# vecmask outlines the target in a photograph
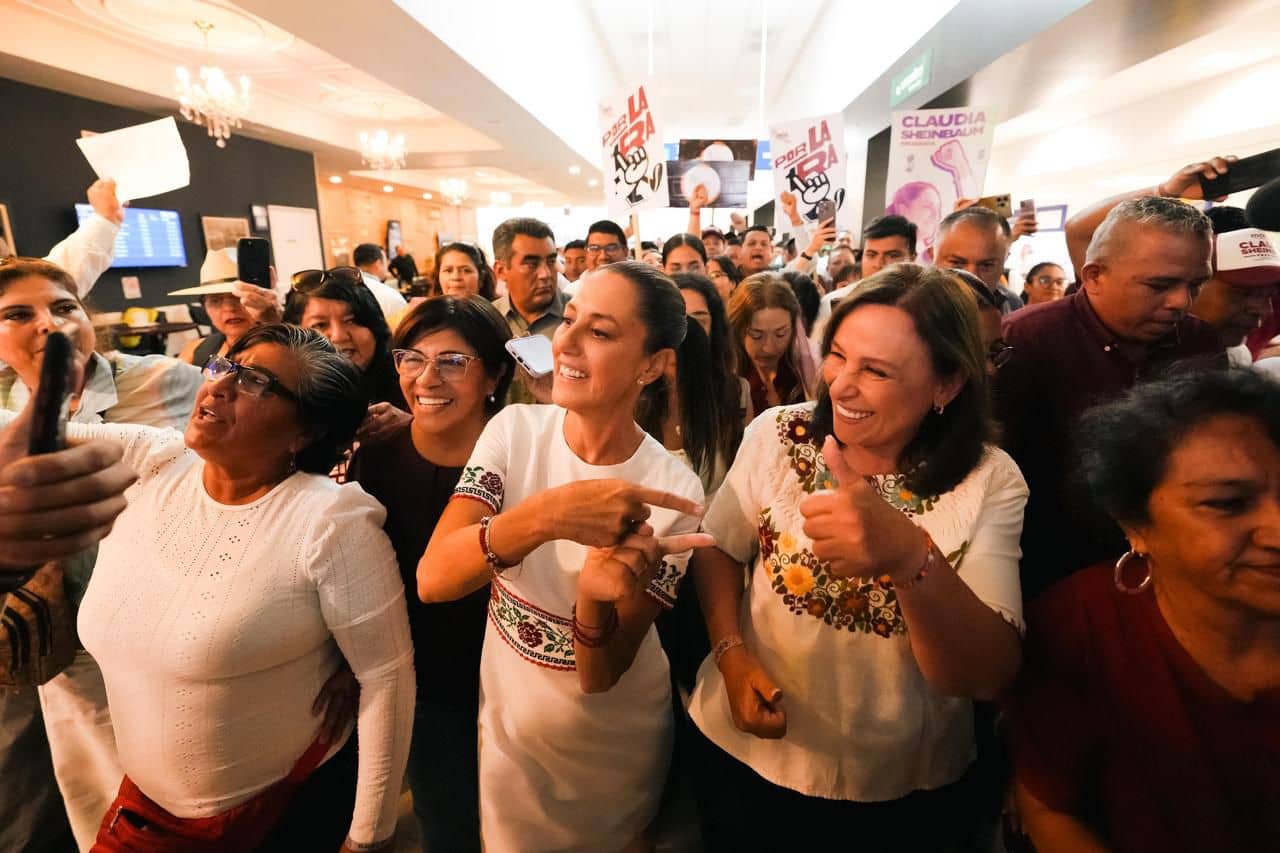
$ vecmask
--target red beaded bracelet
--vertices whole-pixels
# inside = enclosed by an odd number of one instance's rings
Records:
[[[575,604],[572,611],[572,629],[573,639],[582,646],[588,648],[599,648],[606,645],[618,628],[619,623],[618,614],[616,608],[610,608],[608,616],[604,625],[599,627],[583,625],[578,619]]]
[[[486,562],[495,575],[508,568],[513,567],[517,563],[506,563],[492,550],[490,539],[490,526],[493,520],[494,516],[485,516],[480,520],[479,533],[479,543]]]
[[[925,531],[926,556],[918,572],[908,580],[900,583],[894,582],[895,589],[899,591],[912,588],[918,585],[926,578],[933,566],[936,549],[931,536]]]

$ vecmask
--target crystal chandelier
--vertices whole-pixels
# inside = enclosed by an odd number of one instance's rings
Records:
[[[250,82],[248,77],[240,75],[238,91],[222,70],[215,66],[201,66],[198,72],[199,82],[194,81],[185,66],[176,68],[178,97],[181,117],[207,128],[209,136],[215,138],[217,147],[224,148],[233,128],[239,128],[250,106]],[[209,33],[215,25],[207,21],[197,20],[193,23],[202,32],[207,49]]]
[[[467,190],[467,183],[464,179],[454,178],[449,178],[442,181],[441,186],[441,193],[450,205],[457,206],[461,204],[465,197]]]
[[[406,161],[405,138],[403,134],[392,136],[385,130],[379,129],[373,133],[361,132],[360,137],[361,154],[364,163],[372,170],[400,169],[404,167]]]

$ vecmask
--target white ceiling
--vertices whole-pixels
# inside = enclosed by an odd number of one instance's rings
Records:
[[[652,30],[653,89],[668,142],[685,136],[760,137],[769,121],[840,110],[954,6],[958,0],[913,0],[911,15],[878,0],[639,0],[624,5],[613,0],[469,0],[238,0],[0,0],[0,74],[142,109],[175,111],[174,66],[217,64],[233,78],[246,73],[253,81],[253,103],[242,134],[316,151],[321,176],[339,174],[356,186],[391,184],[408,195],[437,190],[444,179],[463,176],[476,191],[467,203],[487,203],[490,191],[511,191],[514,203],[600,205],[597,102],[647,75]],[[364,173],[358,154],[359,132],[380,127],[407,135],[410,168],[400,172]],[[765,50],[764,123],[760,111],[762,42]],[[199,18],[215,24],[206,41],[193,22]]]

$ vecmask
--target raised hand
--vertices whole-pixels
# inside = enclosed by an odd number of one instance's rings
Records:
[[[702,516],[703,507],[687,498],[616,479],[598,479],[573,482],[550,490],[544,495],[554,538],[574,541],[592,548],[605,548],[619,544],[649,518],[652,507],[668,508],[687,515]]]
[[[366,417],[357,431],[356,439],[362,443],[375,444],[385,440],[395,434],[398,428],[412,421],[412,415],[386,402],[379,402],[369,406]]]
[[[694,188],[689,199],[689,208],[691,213],[695,213],[700,211],[702,207],[706,206],[709,202],[709,194],[707,188],[704,184],[699,183]]]
[[[688,533],[659,538],[653,535],[653,527],[643,523],[636,531],[625,536],[617,545],[590,550],[578,580],[579,595],[593,601],[604,603],[616,603],[626,599],[647,587],[657,574],[664,557],[698,548],[713,547],[716,543],[714,537],[704,533]]]
[[[779,196],[780,205],[784,213],[793,226],[798,226],[803,224],[798,212],[798,201],[796,195],[789,191],[783,191]]]
[[[1167,180],[1156,187],[1156,193],[1162,196],[1189,199],[1203,199],[1203,192],[1200,182],[1202,176],[1210,179],[1220,177],[1228,172],[1231,164],[1239,159],[1235,156],[1230,155],[1223,157],[1215,157],[1208,161],[1190,164],[1177,172]],[[1223,196],[1211,200],[1222,201],[1227,197]]]
[[[886,576],[898,580],[908,579],[924,562],[929,545],[925,534],[904,515],[884,501],[874,487],[846,462],[834,437],[828,436],[823,448],[824,460],[839,485],[833,490],[820,491],[805,497],[798,507],[805,520],[803,530],[812,541],[814,555],[829,564],[833,573],[839,577],[871,577]]]
[[[277,323],[281,321],[282,313],[278,297],[275,291],[244,282],[236,282],[233,286],[235,295],[240,299],[241,303],[254,321],[261,324]]]
[[[118,198],[115,179],[101,179],[94,182],[87,190],[87,198],[95,213],[118,225],[122,223],[124,218],[124,209]]]

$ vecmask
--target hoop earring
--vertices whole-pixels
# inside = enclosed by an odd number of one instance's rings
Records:
[[[1113,579],[1116,589],[1121,592],[1131,595],[1141,594],[1150,585],[1152,577],[1151,567],[1146,554],[1130,550],[1123,555],[1115,564]],[[1145,576],[1136,587],[1127,586],[1124,579],[1124,571],[1130,562],[1136,559],[1142,560],[1146,568]]]

